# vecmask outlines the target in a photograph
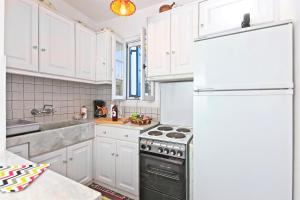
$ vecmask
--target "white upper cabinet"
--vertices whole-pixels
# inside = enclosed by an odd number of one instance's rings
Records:
[[[197,3],[192,3],[182,6],[176,7],[170,11],[165,12],[148,19],[148,68],[148,75],[150,80],[161,81],[170,80],[191,79],[193,78],[191,60],[193,41],[198,35],[198,14]]]
[[[139,158],[138,160],[139,154],[138,147],[138,143],[127,142],[123,141],[117,141],[117,149],[116,170],[116,187],[121,190],[128,192],[132,194],[138,195],[138,179],[139,173],[138,164]]]
[[[113,65],[112,72],[112,99],[115,100],[125,100],[126,96],[126,61],[125,63],[126,57],[125,44],[122,39],[114,35],[112,41],[112,67]]]
[[[153,17],[148,19],[148,55],[149,77],[157,76],[161,76],[170,74],[170,42],[170,38],[171,30],[170,32],[171,24],[170,26],[171,20],[170,21],[171,16],[170,12],[165,12]]]
[[[38,71],[38,9],[38,5],[34,1],[30,0],[6,0],[5,3],[5,51],[7,58],[7,66],[11,68],[20,69],[30,71]]]
[[[96,82],[106,82],[110,83],[112,80],[112,33],[109,31],[104,31],[97,34],[97,52],[96,71]]]
[[[68,161],[67,170],[67,177],[68,177],[80,183],[85,184],[89,183],[93,178],[92,175],[92,168],[93,170],[92,163],[93,165],[92,158],[92,147],[93,149],[92,141],[89,141],[81,143],[71,146],[67,148]]]
[[[40,60],[40,72],[64,76],[75,77],[75,26],[74,22],[68,20],[44,8],[40,7],[39,17],[39,25],[40,47],[40,52],[39,56]]]
[[[210,0],[206,1],[200,2],[199,7],[199,35],[200,37],[205,35],[212,34],[232,29],[241,28],[241,24],[243,20],[244,14],[250,14],[250,24],[253,25],[274,21],[276,19],[275,4],[275,0]]]
[[[191,63],[192,55],[192,47],[194,34],[195,10],[194,4],[178,7],[172,10],[171,21],[171,74],[177,74],[192,73],[192,67]]]
[[[76,78],[84,79],[88,80],[95,81],[95,77],[96,57],[96,33],[83,26],[79,24],[76,24]]]

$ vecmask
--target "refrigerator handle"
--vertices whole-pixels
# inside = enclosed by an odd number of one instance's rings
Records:
[[[213,88],[198,88],[200,89],[196,89],[193,91],[197,93],[198,92],[211,91],[216,90]]]

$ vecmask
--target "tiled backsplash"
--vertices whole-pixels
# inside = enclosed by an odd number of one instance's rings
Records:
[[[87,106],[89,112],[87,116],[92,117],[93,115],[93,100],[97,99],[101,99],[107,102],[109,106],[111,103],[111,85],[96,85],[66,81],[19,75],[11,74],[7,74],[7,119],[24,119],[33,120],[39,122],[62,121],[73,119],[74,113],[79,113],[81,106]],[[34,108],[40,109],[46,104],[50,104],[54,106],[56,112],[52,115],[44,115],[35,117],[31,115],[31,110]]]

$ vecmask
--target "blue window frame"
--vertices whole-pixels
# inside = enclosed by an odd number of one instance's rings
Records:
[[[135,45],[133,46],[129,46],[128,49],[128,54],[129,60],[128,65],[128,79],[129,77],[128,84],[128,94],[129,98],[137,98],[141,97],[141,76],[142,72],[141,59],[141,46],[139,45]]]

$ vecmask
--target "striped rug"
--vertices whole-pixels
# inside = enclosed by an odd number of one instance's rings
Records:
[[[89,185],[90,188],[95,190],[101,193],[102,195],[102,200],[134,200],[129,198],[121,194],[108,189],[95,183],[91,183],[93,184]]]
[[[42,164],[36,165],[14,165],[3,167],[5,166],[0,166],[0,191],[4,193],[14,192],[18,192],[23,190],[27,187],[43,173],[45,172],[45,171],[49,166],[49,164]]]

